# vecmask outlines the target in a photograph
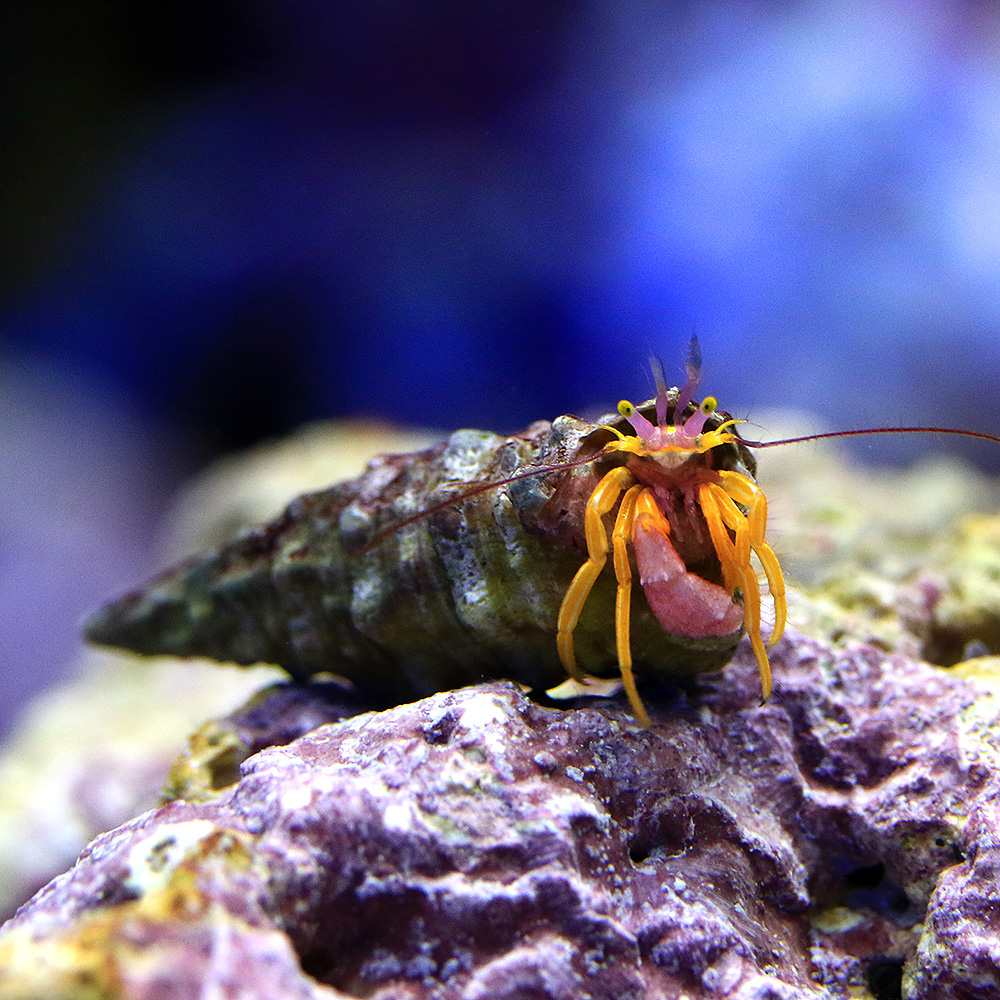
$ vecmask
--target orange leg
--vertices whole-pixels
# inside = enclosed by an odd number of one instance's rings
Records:
[[[650,492],[638,483],[628,489],[623,498],[612,534],[615,572],[618,583],[615,612],[616,644],[619,666],[625,691],[633,711],[640,724],[648,728],[651,722],[639,696],[632,669],[630,637],[631,581],[632,577],[627,548],[627,543],[632,539],[636,517],[637,503],[642,501]]]
[[[767,647],[772,647],[782,635],[787,615],[787,608],[783,575],[775,553],[765,539],[767,516],[767,501],[760,487],[745,476],[732,471],[721,471],[720,475],[724,491],[734,499],[748,508],[746,517],[749,525],[751,548],[757,555],[765,572],[774,604],[775,621]]]
[[[735,546],[723,522],[715,492],[710,488],[710,484],[703,484],[699,489],[699,504],[707,523],[712,541],[722,569],[724,587],[731,594],[741,585],[742,574],[736,558]]]
[[[563,666],[572,678],[581,681],[585,678],[576,663],[572,636],[590,591],[604,567],[609,549],[608,537],[602,519],[614,506],[623,491],[634,484],[634,477],[626,467],[620,466],[611,470],[601,479],[587,503],[585,513],[585,535],[589,558],[578,570],[563,599],[558,616],[557,635],[557,648]],[[616,554],[616,568],[619,561]]]
[[[743,594],[746,633],[751,642],[760,671],[764,702],[769,697],[771,686],[770,665],[761,635],[760,602],[760,592],[755,570],[751,562],[750,530],[748,520],[721,486],[712,483],[703,485],[701,492],[710,496],[709,507],[713,506],[725,527],[733,530],[732,551],[726,549],[732,560],[732,570],[738,577]]]
[[[776,558],[762,536],[766,521],[766,506],[760,507],[764,495],[758,491],[757,510],[752,522],[735,504],[726,487],[739,491],[741,502],[745,496],[750,499],[752,494],[743,488],[740,479],[749,486],[751,482],[737,473],[736,478],[723,485],[708,483],[700,487],[699,498],[722,566],[727,588],[735,581],[743,592],[746,633],[751,642],[760,671],[764,702],[769,697],[771,688],[770,665],[761,635],[760,590],[756,574],[750,558],[751,550],[756,551],[765,567],[769,582],[775,582],[776,631],[784,626],[784,598],[783,581]],[[731,529],[734,535],[731,540],[726,529]]]

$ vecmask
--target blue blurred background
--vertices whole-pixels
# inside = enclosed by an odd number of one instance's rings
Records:
[[[0,381],[0,655],[6,686],[1,730],[27,691],[67,668],[83,611],[153,569],[155,527],[177,481],[214,456],[322,417],[369,415],[448,429],[467,424],[514,431],[537,418],[612,407],[618,398],[650,395],[647,354],[660,354],[669,377],[679,371],[692,330],[703,342],[707,388],[738,416],[781,405],[815,411],[832,427],[931,422],[1000,430],[1000,8],[985,2],[608,3],[537,0],[533,4],[330,0],[79,3],[15,0],[0,17],[3,161]],[[1000,450],[903,436],[858,443],[869,459],[900,461],[932,446],[998,467]]]

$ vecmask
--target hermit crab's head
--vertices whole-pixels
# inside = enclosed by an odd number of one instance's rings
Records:
[[[734,419],[728,419],[714,428],[705,429],[706,422],[717,410],[717,400],[710,396],[704,399],[688,417],[683,417],[684,411],[679,405],[674,408],[676,416],[674,422],[659,419],[659,398],[657,402],[658,419],[655,424],[646,417],[628,400],[619,401],[618,412],[632,425],[637,437],[627,439],[620,449],[651,458],[666,469],[674,469],[685,463],[692,455],[701,454],[725,444],[735,444],[739,438],[729,429],[738,422]]]
[[[660,366],[653,360],[653,370],[657,385],[657,395],[654,399],[637,407],[627,400],[619,401],[618,413],[631,427],[635,434],[622,434],[620,429],[610,424],[605,426],[617,435],[613,450],[636,455],[653,461],[665,470],[675,470],[689,462],[692,458],[720,448],[716,456],[724,467],[742,467],[753,475],[755,462],[734,428],[740,422],[718,409],[717,399],[708,395],[698,404],[693,399],[700,380],[700,370],[689,367],[687,383],[681,388],[666,389]]]

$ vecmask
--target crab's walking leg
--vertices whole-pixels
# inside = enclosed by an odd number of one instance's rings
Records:
[[[632,576],[627,547],[633,536],[637,501],[644,488],[639,483],[629,488],[623,496],[612,534],[615,573],[618,583],[615,614],[616,644],[620,670],[624,687],[634,713],[641,725],[648,728],[650,721],[638,693],[632,670],[630,639],[631,583]]]
[[[742,585],[742,575],[736,560],[735,546],[723,523],[718,502],[709,484],[703,484],[699,490],[699,504],[708,526],[711,538],[722,569],[725,589],[731,594]]]
[[[750,530],[747,518],[736,506],[732,499],[718,483],[705,483],[699,491],[699,500],[722,566],[727,588],[735,580],[743,592],[746,633],[751,642],[760,672],[764,702],[769,698],[771,687],[770,666],[760,630],[760,590],[750,558],[751,547]],[[734,539],[729,538],[726,526],[734,532]]]
[[[787,608],[783,575],[775,553],[765,539],[767,516],[767,501],[760,487],[745,476],[734,471],[719,471],[723,488],[728,495],[748,508],[746,517],[749,525],[751,548],[758,556],[767,578],[775,612],[775,623],[767,646],[772,647],[782,635],[786,620]]]
[[[569,675],[577,680],[583,680],[584,675],[576,665],[572,636],[587,598],[605,564],[609,548],[607,533],[602,519],[614,506],[623,490],[634,484],[634,476],[625,466],[619,466],[608,472],[600,481],[587,502],[585,513],[585,535],[589,558],[578,570],[563,599],[558,616],[557,647],[561,662]]]

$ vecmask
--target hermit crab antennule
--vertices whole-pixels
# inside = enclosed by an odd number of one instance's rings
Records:
[[[687,406],[693,399],[702,377],[702,358],[700,346],[696,334],[692,334],[689,346],[688,358],[685,365],[687,377],[685,384],[681,389],[675,407],[674,420],[675,426],[679,428],[683,425],[683,414]]]
[[[663,433],[666,429],[666,421],[669,399],[667,386],[663,373],[662,365],[659,359],[652,355],[648,359],[653,374],[656,387],[656,410],[657,424]]]

